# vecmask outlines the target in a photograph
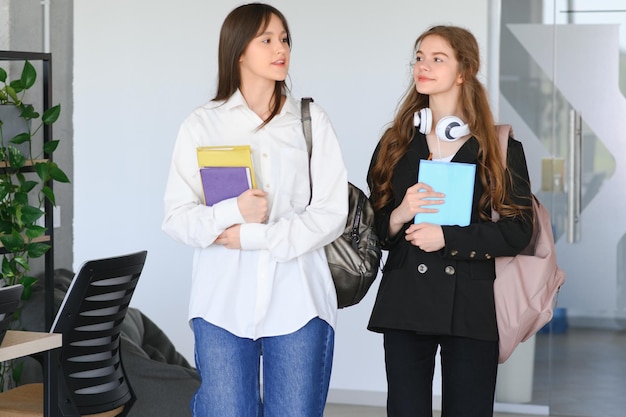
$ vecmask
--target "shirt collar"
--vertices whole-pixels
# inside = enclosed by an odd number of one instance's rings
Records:
[[[299,118],[301,117],[300,103],[290,94],[287,94],[287,98],[284,105],[283,106],[281,113],[290,113],[294,115]]]
[[[247,107],[247,104],[242,94],[238,88],[233,94],[224,104],[224,108],[228,110],[243,106]]]
[[[228,110],[243,106],[248,107],[247,103],[240,90],[238,88],[233,94],[224,104],[224,108]],[[287,93],[287,98],[279,115],[285,113],[290,113],[296,116],[296,117],[300,117],[300,106],[298,102],[290,95],[292,94]]]

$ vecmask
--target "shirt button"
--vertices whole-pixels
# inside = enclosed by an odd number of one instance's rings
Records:
[[[452,266],[446,266],[444,272],[448,275],[454,275],[455,273],[455,268]]]
[[[262,155],[265,159],[266,157],[267,159],[268,155],[267,153],[263,153]]]
[[[471,251],[469,255],[470,258],[474,258],[476,256],[476,252],[475,251]]]
[[[417,269],[419,273],[423,274],[427,272],[428,268],[425,264],[423,264],[423,263],[419,265]]]

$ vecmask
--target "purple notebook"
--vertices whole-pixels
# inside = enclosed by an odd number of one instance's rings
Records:
[[[236,197],[251,187],[251,182],[250,171],[248,167],[201,167],[200,171],[203,187],[206,205],[211,206],[223,200]]]

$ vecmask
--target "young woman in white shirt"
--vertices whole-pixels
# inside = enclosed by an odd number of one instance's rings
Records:
[[[202,378],[201,386],[190,403],[194,416],[247,417],[322,416],[328,390],[332,361],[337,308],[335,291],[323,247],[338,237],[344,228],[348,205],[346,171],[339,144],[329,118],[321,107],[313,103],[311,109],[314,144],[310,162],[301,123],[300,102],[291,96],[285,84],[290,61],[291,38],[285,17],[274,7],[258,3],[239,6],[226,17],[221,30],[218,55],[219,74],[216,98],[194,111],[182,124],[175,145],[164,199],[165,215],[162,228],[172,238],[194,248],[189,318],[194,332],[196,365]],[[197,146],[250,145],[257,187],[210,206],[204,204],[196,153]]]

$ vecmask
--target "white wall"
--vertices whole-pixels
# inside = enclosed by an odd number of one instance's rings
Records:
[[[182,353],[192,362],[193,356],[192,334],[186,322],[192,249],[176,243],[161,232],[162,198],[174,140],[181,121],[195,107],[212,98],[216,79],[216,60],[219,29],[226,14],[241,2],[221,0],[84,0],[74,2],[75,81],[74,148],[75,167],[74,270],[85,260],[147,249],[149,254],[133,303],[164,329]],[[390,122],[399,99],[408,82],[413,41],[422,31],[432,24],[449,23],[467,27],[477,36],[486,60],[488,0],[389,1],[353,0],[320,0],[313,2],[278,0],[269,2],[286,14],[293,37],[292,61],[290,75],[294,96],[313,96],[330,114],[340,139],[351,181],[363,187],[371,153],[385,125]],[[336,337],[336,352],[331,387],[335,390],[370,391],[374,394],[386,391],[381,335],[367,332],[366,327],[377,284],[361,304],[340,312]]]

